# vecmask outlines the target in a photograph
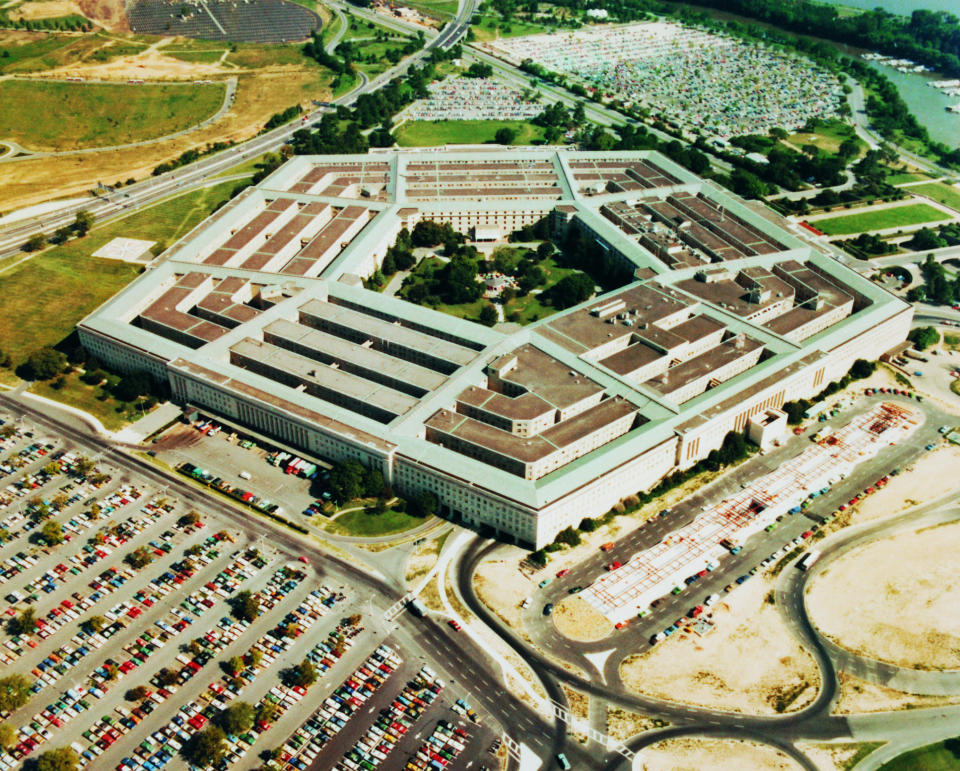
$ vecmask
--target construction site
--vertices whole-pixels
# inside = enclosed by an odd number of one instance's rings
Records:
[[[707,509],[686,526],[675,531],[651,548],[635,555],[626,563],[602,576],[579,595],[614,624],[627,621],[655,600],[685,585],[687,579],[703,571],[712,571],[726,554],[739,549],[750,536],[765,529],[783,515],[799,513],[804,500],[821,495],[850,474],[855,466],[876,456],[883,448],[901,442],[918,427],[923,419],[920,413],[899,404],[883,402],[834,431],[820,431],[816,442],[793,458],[730,497]]]

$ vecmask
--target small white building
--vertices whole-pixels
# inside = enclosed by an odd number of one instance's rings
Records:
[[[748,424],[748,438],[763,450],[767,450],[787,437],[788,432],[787,415],[782,410],[770,408],[751,417]]]

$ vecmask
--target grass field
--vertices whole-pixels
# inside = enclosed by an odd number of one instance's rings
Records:
[[[350,511],[340,515],[334,520],[328,523],[326,529],[333,532],[343,535],[365,537],[374,537],[400,533],[422,525],[425,519],[390,509],[381,514],[368,513],[363,510]]]
[[[960,771],[960,748],[954,746],[952,751],[944,745],[960,744],[956,739],[925,746],[905,753],[880,767],[880,771]]]
[[[828,235],[846,235],[890,228],[908,226],[947,219],[943,212],[927,204],[919,203],[870,211],[818,220],[810,224]]]
[[[218,202],[225,200],[237,182],[226,182],[211,188],[188,193],[92,231],[86,237],[46,251],[0,273],[0,344],[18,366],[31,351],[44,346],[55,345],[71,334],[77,322],[128,283],[140,272],[140,266],[90,257],[103,245],[117,236],[140,238],[170,244],[209,215]]]
[[[915,182],[920,182],[929,179],[929,175],[922,173],[915,173],[901,172],[899,173],[893,173],[888,175],[885,180],[888,183],[892,185],[900,185]]]
[[[540,34],[551,31],[550,27],[540,24],[518,20],[505,20],[495,15],[485,15],[480,22],[471,26],[475,41],[486,42],[502,38]]]
[[[851,126],[839,120],[820,122],[812,133],[800,132],[788,136],[790,143],[799,147],[805,144],[811,144],[831,154],[835,154],[844,140],[852,138],[856,140],[859,148],[858,156],[863,154],[867,148],[866,143],[859,139]]]
[[[141,85],[23,81],[0,81],[0,104],[17,105],[17,109],[0,110],[0,138],[11,139],[30,149],[51,149],[64,150],[111,145],[159,137],[188,128],[215,113],[223,102],[223,84]],[[65,115],[71,116],[69,121],[62,120]]]
[[[404,5],[415,9],[427,16],[443,20],[447,20],[451,19],[456,15],[458,7],[458,0],[405,0]]]
[[[52,382],[39,382],[32,385],[30,391],[39,395],[74,406],[97,417],[108,430],[117,430],[142,416],[141,408],[137,404],[118,401],[98,386],[91,386],[81,382],[77,373],[71,373],[66,376],[64,385],[58,389],[53,387]]]
[[[497,131],[502,128],[512,128],[517,134],[513,144],[528,144],[535,140],[543,140],[544,132],[542,128],[524,121],[468,120],[470,121],[415,121],[404,123],[393,132],[399,146],[412,146],[417,147],[450,144],[481,144],[487,142],[492,142]]]
[[[929,183],[911,186],[908,190],[912,193],[917,193],[926,196],[947,206],[960,213],[960,190],[956,186],[938,182]]]

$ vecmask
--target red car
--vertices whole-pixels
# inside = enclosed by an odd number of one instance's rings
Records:
[[[302,555],[298,557],[298,560],[306,564],[309,564],[309,560],[304,556],[303,557]]]
[[[557,578],[560,578],[566,575],[570,572],[569,569],[563,569],[559,571],[558,571],[556,575]]]
[[[454,619],[450,619],[447,624],[456,631],[461,631],[461,625]]]
[[[621,567],[622,567],[622,563],[619,561],[615,561],[609,564],[607,568],[610,571],[615,570]]]

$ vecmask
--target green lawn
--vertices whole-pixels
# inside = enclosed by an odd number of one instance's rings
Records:
[[[248,69],[257,69],[269,66],[308,66],[315,61],[304,55],[302,49],[302,44],[269,44],[247,43],[234,43],[236,50],[229,53],[225,61],[234,65]]]
[[[857,137],[853,127],[843,121],[837,119],[829,121],[818,122],[813,132],[799,132],[788,136],[790,143],[796,146],[802,146],[806,144],[811,144],[831,154],[835,154],[844,140],[854,138],[859,146],[858,156],[864,154],[867,148],[866,143]]]
[[[458,4],[457,0],[405,0],[404,5],[415,9],[428,16],[445,21],[455,17],[458,9]]]
[[[363,509],[344,513],[328,523],[326,529],[342,535],[364,537],[375,537],[400,533],[418,527],[424,523],[425,519],[390,509],[381,514],[366,513]]]
[[[913,182],[920,182],[929,179],[929,175],[922,173],[907,173],[901,172],[899,173],[893,173],[888,175],[885,180],[888,183],[892,185],[900,185]]]
[[[119,236],[137,238],[170,244],[210,214],[218,202],[224,201],[237,183],[232,181],[209,188],[185,194],[94,230],[85,238],[50,249],[0,273],[0,345],[18,366],[31,351],[44,346],[55,345],[72,333],[76,323],[133,279],[142,269],[137,265],[91,257],[102,245]]]
[[[540,127],[524,121],[468,120],[469,121],[416,121],[404,123],[393,132],[399,146],[429,146],[451,144],[481,144],[487,142],[492,142],[497,131],[502,128],[511,128],[517,133],[513,144],[529,144],[535,140],[543,140],[544,130]]]
[[[928,197],[960,212],[960,189],[952,185],[940,182],[929,183],[911,186],[908,191],[912,193],[917,193]]]
[[[941,211],[927,204],[918,203],[857,213],[813,221],[812,225],[828,235],[846,235],[883,229],[914,225],[946,219],[946,215]]]
[[[518,20],[505,20],[491,14],[482,18],[480,22],[471,26],[471,30],[476,41],[481,42],[486,42],[502,38],[541,34],[550,32],[552,28],[541,24]]]
[[[960,757],[945,746],[945,742],[940,742],[910,751],[881,766],[879,771],[960,771]],[[955,740],[947,740],[946,744],[959,743]],[[960,752],[960,748],[954,748],[956,752]]]
[[[180,51],[164,48],[162,53],[177,59],[193,63],[217,64],[224,53],[225,49],[219,49],[195,51]]]
[[[111,145],[163,136],[192,126],[215,113],[223,102],[224,84],[195,85],[74,83],[7,80],[0,82],[0,104],[17,105],[17,109],[0,110],[0,139],[13,139],[29,149],[57,149],[64,150]]]
[[[39,395],[74,406],[91,414],[98,418],[108,430],[114,431],[140,418],[143,414],[140,408],[134,403],[119,402],[98,386],[91,386],[80,381],[77,373],[71,373],[65,377],[66,382],[61,389],[54,388],[51,382],[41,382],[33,384],[29,390]]]

